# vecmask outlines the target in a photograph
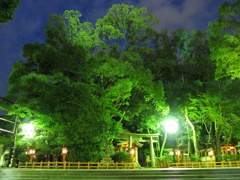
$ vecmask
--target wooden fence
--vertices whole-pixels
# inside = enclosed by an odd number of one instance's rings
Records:
[[[204,168],[227,167],[240,167],[240,161],[229,161],[223,162],[225,161],[220,162],[216,162],[214,161],[212,162],[192,162],[176,163],[160,163],[158,164],[158,168]]]
[[[49,168],[54,169],[135,169],[135,164],[133,163],[112,163],[88,162],[49,162],[44,162],[40,161],[42,162],[31,162],[33,163],[27,162],[19,162],[18,167],[19,168],[28,168],[51,169]]]

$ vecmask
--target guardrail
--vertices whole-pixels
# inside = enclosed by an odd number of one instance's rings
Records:
[[[225,161],[218,162],[212,161],[214,162],[192,162],[176,163],[160,163],[158,164],[158,168],[203,168],[220,167],[240,167],[240,161],[229,161],[223,162]]]
[[[19,162],[18,167],[19,168],[28,168],[51,169],[49,168],[54,169],[135,169],[135,164],[133,163],[109,163],[91,162],[51,162],[44,162],[40,161],[42,162],[31,162],[33,163],[27,162]]]

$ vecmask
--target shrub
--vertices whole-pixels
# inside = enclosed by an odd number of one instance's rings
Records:
[[[23,152],[18,155],[18,159],[20,162],[24,162],[29,161],[29,156],[27,155]]]
[[[127,152],[118,152],[112,155],[112,160],[113,158],[114,162],[118,162],[121,163],[125,162],[129,163],[132,162],[132,158],[130,156]]]

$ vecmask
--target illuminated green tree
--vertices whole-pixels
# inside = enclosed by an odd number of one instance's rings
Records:
[[[216,151],[215,155],[221,155],[221,144],[227,144],[231,141],[233,136],[237,137],[235,134],[234,130],[237,130],[236,126],[238,126],[239,118],[240,118],[238,110],[239,104],[239,99],[229,94],[228,89],[233,87],[235,85],[230,81],[226,81],[221,84],[215,83],[217,86],[205,93],[201,93],[195,98],[191,99],[192,102],[190,108],[189,106],[190,112],[190,117],[195,120],[195,121],[204,125],[209,137],[207,143],[212,145],[212,146]],[[219,88],[216,87],[221,87]]]
[[[240,40],[239,36],[240,36],[239,12],[240,5],[240,1],[236,0],[236,2],[230,3],[227,2],[222,4],[219,9],[219,15],[218,19],[214,22],[209,24],[208,30],[210,33],[209,41],[211,53],[211,59],[215,61],[217,66],[216,73],[216,79],[219,79],[223,77],[240,78],[239,59],[239,53],[240,45],[239,47]]]
[[[154,82],[152,74],[149,70],[144,68],[142,59],[139,53],[134,51],[130,47],[137,48],[144,39],[141,33],[148,33],[137,29],[135,32],[140,34],[135,39],[131,37],[133,42],[126,48],[122,51],[118,50],[112,50],[113,46],[108,42],[113,40],[111,33],[106,28],[114,29],[120,27],[111,20],[105,19],[96,23],[96,29],[93,28],[90,23],[85,23],[81,24],[79,18],[82,15],[76,11],[65,11],[63,17],[51,13],[50,22],[46,27],[46,44],[26,44],[23,49],[23,55],[26,59],[26,62],[20,61],[13,65],[13,70],[9,78],[10,90],[7,97],[15,102],[14,110],[9,113],[21,113],[22,117],[31,117],[39,127],[39,133],[42,133],[44,138],[38,140],[39,147],[45,145],[56,149],[62,146],[67,146],[70,150],[69,158],[73,160],[86,161],[98,161],[103,155],[105,146],[117,135],[121,132],[123,124],[139,116],[143,116],[147,109],[153,108],[156,114],[163,114],[168,112],[168,108],[165,104],[162,82]],[[143,7],[140,11],[131,6],[121,5],[113,6],[109,11],[117,7],[116,11],[120,11],[124,9],[129,9],[133,11],[135,19],[138,18],[145,22],[145,24],[140,23],[138,28],[143,29],[151,29],[145,26],[148,22],[145,16],[148,15]],[[152,115],[149,113],[144,123],[150,125],[149,120]],[[122,38],[123,33],[117,33],[115,38],[118,40]],[[149,24],[153,24],[150,17]],[[131,25],[127,30],[131,32]],[[142,124],[140,127],[148,128]],[[68,19],[66,24],[64,18]],[[136,105],[135,102],[141,102]],[[132,114],[134,108],[135,114]],[[129,11],[129,16],[132,15]]]

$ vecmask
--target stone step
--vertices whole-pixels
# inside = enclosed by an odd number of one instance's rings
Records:
[[[154,180],[161,179],[211,179],[240,179],[240,168],[220,168],[218,169],[162,169],[126,170],[80,170],[62,169],[64,170],[48,169],[0,169],[0,179],[3,180],[31,180],[29,179],[36,180],[45,180],[49,179],[54,180],[70,180],[93,179],[116,180],[120,180],[126,179],[131,180],[138,179],[147,180],[156,179]]]

